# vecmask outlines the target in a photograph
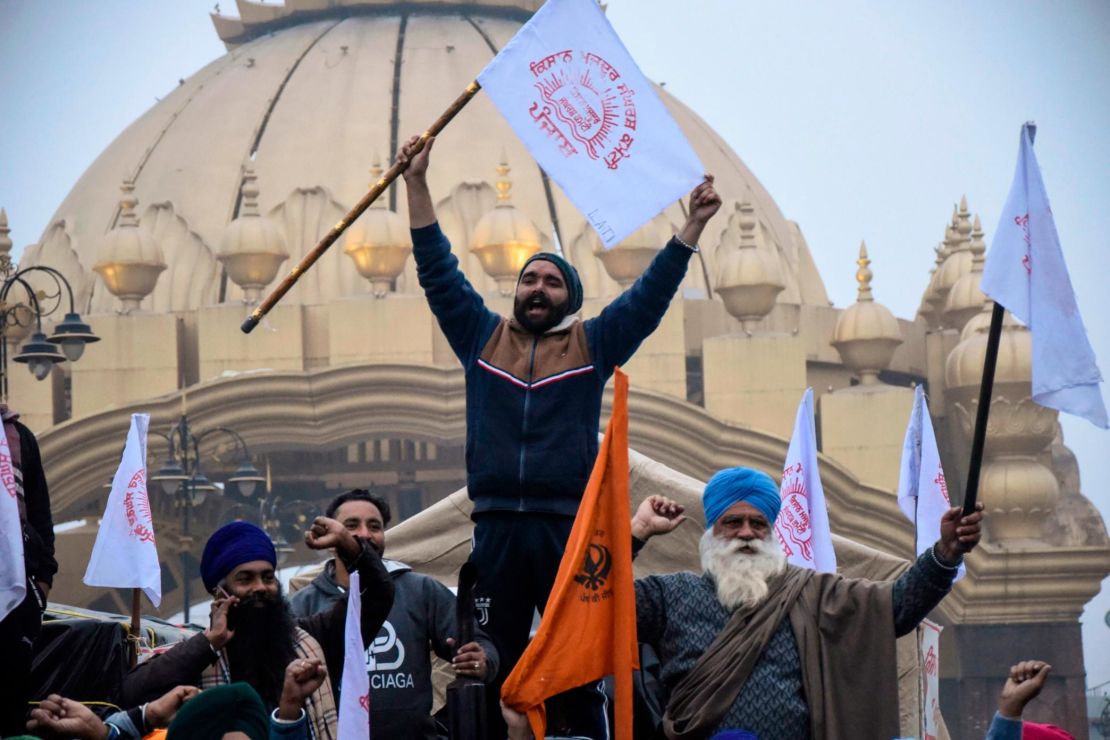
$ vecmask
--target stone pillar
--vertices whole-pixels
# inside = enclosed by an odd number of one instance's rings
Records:
[[[990,624],[956,625],[947,627],[942,637],[940,688],[941,710],[952,738],[978,738],[984,736],[997,707],[997,698],[1012,665],[1022,659],[1040,659],[1052,664],[1052,671],[1039,697],[1028,705],[1023,718],[1029,721],[1054,724],[1065,728],[1080,740],[1089,738],[1085,697],[1085,673],[1079,624],[1075,621],[1020,624]]]
[[[73,417],[77,418],[139,400],[154,398],[178,390],[181,374],[179,348],[179,339],[182,329],[180,320],[172,315],[134,312],[126,314],[103,314],[89,317],[89,321],[102,341],[89,347],[79,362],[71,364]]]
[[[685,314],[683,301],[675,297],[656,330],[644,340],[631,359],[621,368],[628,374],[631,386],[667,394],[679,399],[686,400]],[[582,313],[584,319],[596,316],[611,302],[612,298],[585,300]]]
[[[955,584],[945,609],[959,617],[947,659],[942,648],[942,703],[953,737],[975,737],[987,724],[1010,665],[1021,659],[1039,658],[1053,664],[1053,672],[1040,698],[1031,704],[1025,718],[1062,725],[1078,737],[1087,738],[1082,645],[1078,616],[1110,568],[1105,529],[1077,543],[1052,541],[1046,524],[1060,509],[1060,489],[1056,476],[1047,465],[1056,433],[1058,412],[1036,404],[1031,397],[1031,336],[1029,330],[1006,314],[1001,337],[978,495],[985,508],[983,543],[967,557],[968,577]],[[968,322],[961,341],[946,359],[947,397],[953,419],[958,421],[963,440],[970,439],[975,420],[991,304],[987,302],[983,312]]]
[[[198,336],[199,380],[203,382],[217,378],[226,371],[243,372],[262,369],[281,371],[304,371],[305,367],[304,311],[300,305],[277,305],[251,334],[247,335],[240,330],[240,325],[250,309],[242,304],[221,304],[207,307],[199,312],[197,332]]]
[[[706,410],[715,417],[730,423],[768,431],[785,439],[790,439],[798,405],[806,388],[806,354],[801,337],[782,334],[734,334],[705,340],[703,347],[703,370]]]
[[[424,297],[417,295],[390,294],[385,298],[379,299],[370,295],[354,296],[333,301],[327,305],[330,355],[329,362],[332,366],[354,363],[400,363],[426,365],[434,364],[435,336],[439,329]]]
[[[913,407],[914,391],[910,389],[883,385],[860,385],[821,395],[819,400],[822,452],[842,463],[864,483],[887,491],[896,492],[898,483],[900,461],[907,424]]]

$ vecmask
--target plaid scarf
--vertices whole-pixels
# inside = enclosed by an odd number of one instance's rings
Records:
[[[338,714],[329,678],[324,680],[319,688],[307,699],[305,708],[308,718],[309,736],[314,740],[335,740],[337,736],[337,726]],[[221,650],[219,660],[202,673],[200,689],[231,683],[228,658],[226,650]],[[311,635],[300,628],[295,626],[295,640],[294,649],[299,659],[317,659],[326,665],[325,656],[320,645]]]

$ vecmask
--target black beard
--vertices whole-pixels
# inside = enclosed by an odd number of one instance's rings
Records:
[[[543,294],[534,294],[522,299],[518,296],[514,301],[514,316],[519,324],[528,332],[536,335],[540,335],[559,324],[567,314],[567,302],[556,306]],[[527,315],[528,304],[538,299],[548,310],[547,318],[541,321],[533,321]]]
[[[296,657],[294,632],[295,622],[287,601],[282,597],[280,586],[277,594],[256,594],[243,598],[229,613],[229,625],[234,631],[234,637],[226,644],[232,681],[247,681],[258,693],[269,711],[276,708],[280,700],[286,667]]]

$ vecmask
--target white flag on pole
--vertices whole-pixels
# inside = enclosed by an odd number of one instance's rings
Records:
[[[18,493],[13,459],[5,429],[0,429],[0,620],[12,612],[26,598],[27,580],[25,568],[23,542],[23,531],[19,511]]]
[[[618,37],[595,0],[548,0],[480,73],[477,80],[535,159],[594,227],[605,248],[611,248],[701,182],[704,169],[696,154]]]
[[[812,389],[807,388],[797,412],[795,427],[788,451],[780,487],[781,509],[775,524],[775,532],[791,564],[831,573],[836,572],[836,558],[832,544],[826,504],[818,469],[814,419]]]
[[[350,573],[344,644],[344,660],[341,682],[338,724],[338,737],[344,740],[370,740],[369,702],[370,686],[366,662],[366,652],[361,633],[361,595],[359,575],[357,571]]]
[[[945,477],[923,388],[920,384],[915,388],[915,399],[904,441],[900,470],[898,493],[898,504],[909,520],[915,524],[916,536],[915,550],[919,555],[933,546],[940,536],[940,525],[942,517],[951,507]],[[955,580],[959,580],[965,573],[965,567],[961,562]]]
[[[111,491],[83,581],[88,586],[120,588],[141,588],[153,605],[158,608],[161,598],[161,573],[147,489],[146,452],[149,414],[133,414],[121,462],[113,479]]]
[[[1034,127],[1028,123],[1023,126],[1016,171],[1008,198],[986,259],[982,281],[982,291],[1028,326],[1032,334],[1032,399],[1041,405],[1083,417],[1101,428],[1108,428],[1108,417],[1099,386],[1102,379],[1076,301],[1033,146]]]
[[[939,703],[939,639],[943,627],[926,619],[921,622],[919,630],[919,646],[922,676],[921,684],[923,740],[938,740],[941,714]]]

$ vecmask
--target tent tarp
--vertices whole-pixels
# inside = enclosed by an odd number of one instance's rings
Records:
[[[685,570],[700,571],[698,542],[704,531],[704,517],[700,499],[705,484],[634,451],[630,451],[630,491],[632,511],[650,495],[665,495],[684,505],[689,519],[669,535],[654,538],[637,557],[633,567],[637,577]],[[471,505],[465,489],[461,489],[420,513],[388,530],[386,538],[388,557],[405,562],[415,571],[432,576],[451,587],[455,585],[458,571],[469,556],[473,524],[470,519]],[[884,580],[896,578],[910,565],[909,561],[860,544],[834,533],[833,538],[839,573],[848,577]],[[920,735],[920,668],[915,633],[898,640],[899,697],[901,712],[901,731],[904,736]],[[295,591],[311,580],[320,570],[315,569],[294,578],[290,588]],[[940,738],[946,740],[948,735],[942,724]],[[442,695],[437,685],[437,699]]]

